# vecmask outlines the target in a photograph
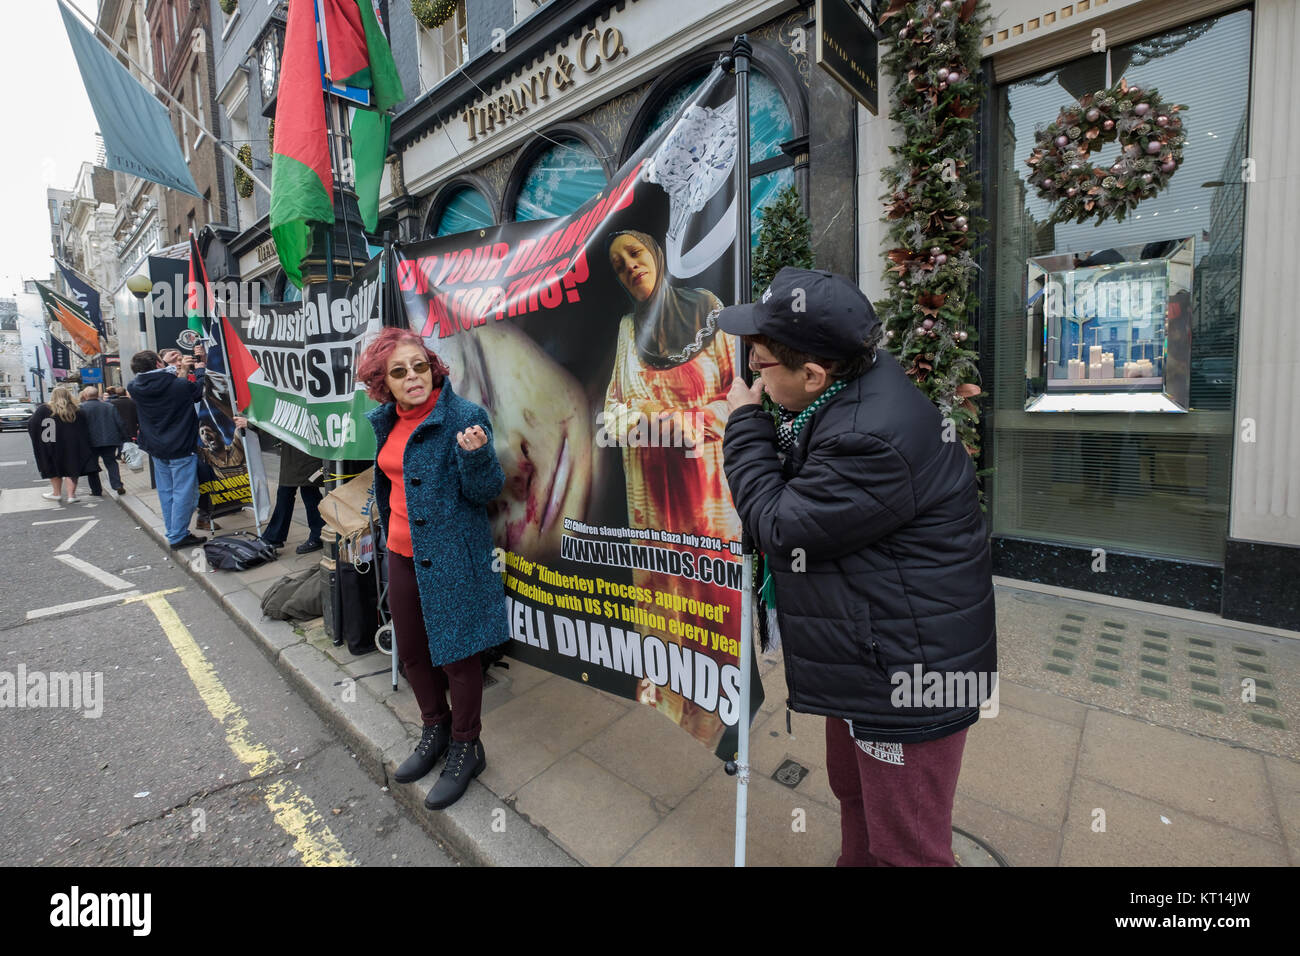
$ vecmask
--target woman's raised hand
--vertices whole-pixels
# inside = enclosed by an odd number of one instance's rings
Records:
[[[473,451],[487,443],[487,436],[481,426],[474,425],[464,431],[458,432],[456,437],[457,441],[461,448],[467,451]]]

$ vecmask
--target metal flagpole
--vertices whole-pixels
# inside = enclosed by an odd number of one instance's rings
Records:
[[[752,639],[754,547],[748,532],[742,530],[742,618],[739,661],[740,685],[738,736],[736,763],[737,786],[734,866],[743,867],[746,861],[747,802],[749,778],[749,749]],[[736,104],[738,131],[736,174],[737,235],[736,240],[736,304],[748,303],[751,298],[749,168],[749,104],[748,77],[752,47],[744,33],[734,39],[731,56],[736,82]],[[742,340],[739,349],[742,369],[748,369],[747,348]]]

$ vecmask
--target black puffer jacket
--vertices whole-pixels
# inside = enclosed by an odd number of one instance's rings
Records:
[[[725,470],[737,510],[773,572],[791,710],[851,719],[858,739],[909,742],[940,738],[977,720],[977,706],[896,706],[894,674],[943,673],[983,674],[990,689],[996,667],[995,615],[990,553],[971,460],[959,441],[945,441],[939,412],[907,378],[895,360],[882,351],[874,367],[827,402],[804,427],[784,464],[778,459],[774,420],[758,406],[742,407],[730,416],[724,436]]]
[[[164,460],[178,460],[195,453],[198,445],[198,420],[194,405],[202,398],[203,386],[201,382],[191,382],[166,369],[160,369],[138,374],[126,388],[136,404],[139,420],[139,446],[152,457]]]

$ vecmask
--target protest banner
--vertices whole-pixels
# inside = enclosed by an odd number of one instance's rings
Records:
[[[348,282],[323,283],[307,286],[302,301],[264,305],[252,304],[238,329],[225,322],[233,388],[247,392],[236,397],[247,418],[264,432],[322,460],[373,460],[376,451],[373,432],[363,415],[375,405],[355,376],[356,360],[380,327],[378,312],[380,257],[376,257]]]
[[[716,330],[716,313],[735,298],[736,203],[732,173],[739,145],[732,82],[717,68],[694,95],[613,176],[608,187],[566,218],[511,223],[396,248],[393,274],[409,324],[449,366],[454,390],[488,410],[507,488],[490,509],[507,590],[511,654],[530,664],[656,708],[720,755],[733,756],[740,715],[741,531],[722,470],[722,434],[728,414],[726,394],[739,371],[736,340]],[[751,716],[762,701],[761,685],[754,676]]]

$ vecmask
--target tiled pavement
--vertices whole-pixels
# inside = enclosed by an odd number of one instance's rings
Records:
[[[971,728],[958,789],[953,825],[991,847],[1009,865],[1294,865],[1300,862],[1300,714],[1295,696],[1300,660],[1300,634],[1269,632],[1201,615],[1166,613],[1154,606],[1089,600],[999,584],[1000,712]],[[420,806],[434,775],[417,785],[395,786],[392,793],[470,861],[492,863],[623,865],[729,865],[733,857],[735,782],[712,755],[653,711],[510,660],[485,691],[483,738],[489,766],[464,801],[439,815]],[[280,562],[240,574],[192,571],[347,739],[376,776],[391,772],[418,738],[418,715],[408,686],[390,687],[387,656],[377,652],[359,659],[332,645],[319,622],[297,629],[260,618],[259,598],[279,576],[320,560],[292,555],[306,529],[297,523]],[[767,697],[752,730],[748,839],[749,865],[828,865],[838,854],[838,808],[826,782],[822,719],[795,714],[787,735],[781,662],[767,658],[759,662]],[[125,504],[157,537],[161,523],[146,473],[128,476]],[[995,865],[979,845],[959,836],[954,847],[964,865]],[[224,532],[252,522],[237,515],[219,520]],[[356,680],[355,701],[340,692],[349,677]]]

